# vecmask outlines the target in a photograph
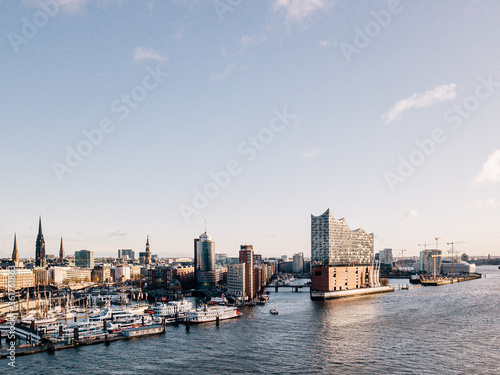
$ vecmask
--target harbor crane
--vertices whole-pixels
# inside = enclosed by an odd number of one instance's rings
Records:
[[[457,244],[461,243],[465,243],[467,241],[462,241],[458,242],[450,242],[446,244],[452,246],[451,251],[451,269],[452,279],[454,276],[454,245]]]
[[[424,250],[427,250],[427,244],[428,246],[427,242],[422,243],[424,244],[418,244],[418,246],[424,246]]]
[[[443,256],[440,254],[434,254],[430,256],[433,258],[434,262],[434,275],[433,275],[435,280],[437,279],[436,274],[437,276],[437,258]]]

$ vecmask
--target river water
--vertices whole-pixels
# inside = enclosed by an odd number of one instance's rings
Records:
[[[393,293],[327,301],[311,301],[305,289],[298,293],[281,290],[277,294],[272,287],[269,302],[264,306],[243,309],[244,317],[221,322],[219,328],[213,323],[191,326],[187,333],[184,326],[168,326],[165,335],[113,342],[110,346],[96,345],[58,351],[54,354],[42,353],[16,358],[16,369],[7,366],[7,360],[0,360],[0,374],[9,374],[251,374],[500,374],[500,270],[495,266],[477,267],[486,277],[481,279],[457,284],[410,290],[397,290]],[[407,280],[391,280],[391,284],[407,283]],[[269,314],[270,308],[277,308],[279,315]]]

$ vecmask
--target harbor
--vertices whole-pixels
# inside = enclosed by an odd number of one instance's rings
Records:
[[[407,283],[407,279],[390,280],[394,293],[375,294],[356,298],[345,298],[322,301],[311,301],[307,292],[294,293],[290,288],[280,289],[279,293],[271,292],[269,301],[265,306],[241,307],[243,314],[239,319],[223,321],[218,328],[215,323],[191,325],[188,333],[184,324],[166,325],[164,334],[112,341],[108,346],[103,343],[73,347],[16,358],[16,370],[4,372],[9,374],[56,373],[62,368],[71,373],[95,374],[116,373],[148,373],[152,374],[205,372],[222,374],[277,373],[328,373],[389,374],[396,373],[393,361],[411,362],[411,369],[403,373],[477,373],[494,374],[497,368],[499,339],[497,334],[499,301],[497,297],[499,292],[500,270],[496,267],[480,268],[488,276],[473,282],[459,283],[438,288],[425,287],[409,290],[399,290],[396,285]],[[460,355],[466,349],[468,360],[464,362],[457,361],[455,355],[435,361],[428,360],[435,352],[436,345],[445,353]],[[321,355],[335,349],[336,356]],[[1,359],[0,363],[6,367],[8,359]],[[274,308],[279,314],[269,313]],[[482,342],[480,347],[471,343]],[[328,338],[335,333],[334,341]],[[2,348],[7,344],[3,338]]]

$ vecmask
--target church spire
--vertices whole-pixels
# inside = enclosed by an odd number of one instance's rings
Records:
[[[42,229],[41,214],[39,217],[39,224],[38,235],[43,237]]]
[[[145,265],[147,265],[151,264],[151,254],[149,240],[149,235],[147,235],[146,249],[144,263],[145,261]]]
[[[14,244],[12,256],[12,260],[14,263],[18,263],[19,261],[19,254],[17,244],[17,235],[15,232],[14,243]]]
[[[63,244],[63,239],[61,235],[60,248],[59,255],[59,259],[60,263],[62,263],[65,256]]]
[[[45,268],[46,266],[45,242],[42,231],[41,215],[39,218],[39,227],[38,234],[36,242],[35,265],[37,267],[41,267]]]

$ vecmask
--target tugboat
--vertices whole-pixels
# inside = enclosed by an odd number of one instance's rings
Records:
[[[272,310],[271,308],[269,312],[274,315],[278,315],[279,314],[278,310],[277,310],[273,308]]]

